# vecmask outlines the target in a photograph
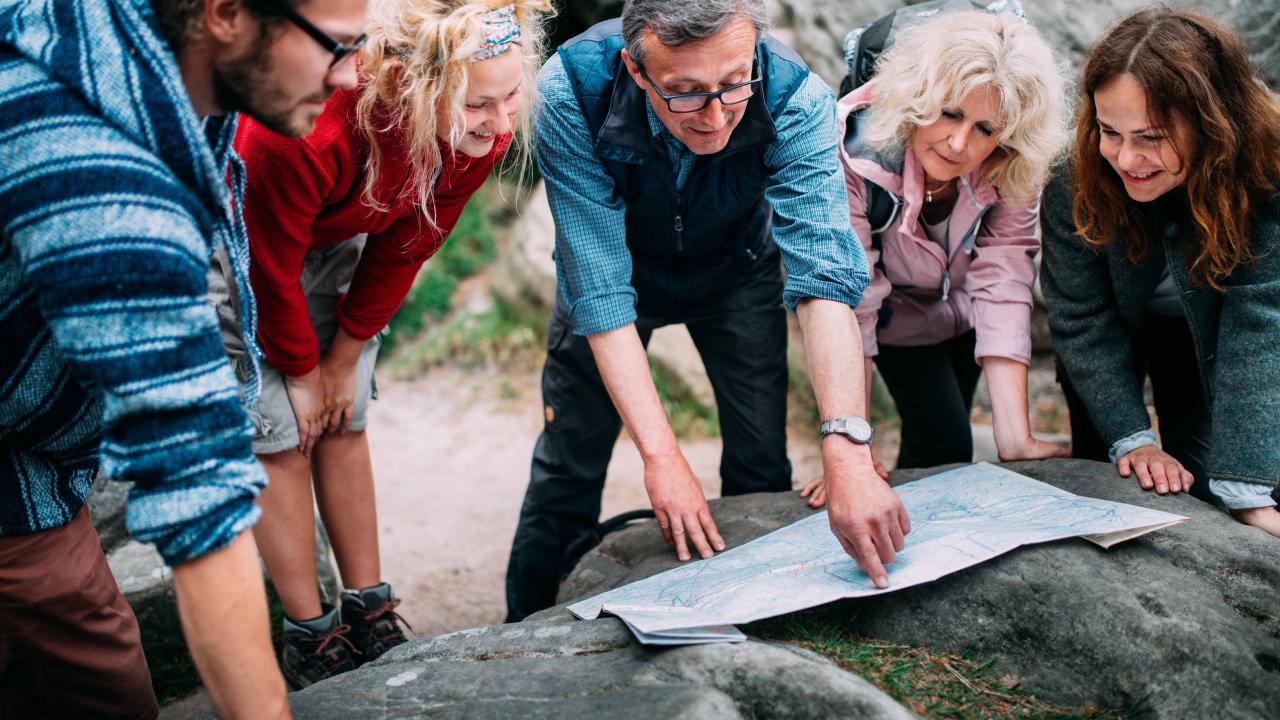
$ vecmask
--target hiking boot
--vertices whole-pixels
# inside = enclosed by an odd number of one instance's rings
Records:
[[[281,668],[284,677],[292,689],[298,690],[333,676],[357,668],[355,648],[349,638],[350,626],[340,623],[339,609],[330,607],[324,614],[311,620],[297,621],[284,618],[283,644],[281,654]]]
[[[401,601],[394,597],[391,586],[386,582],[354,592],[343,590],[341,594],[341,611],[343,622],[351,628],[349,636],[358,654],[357,659],[360,664],[372,661],[390,649],[405,642],[406,637],[399,623],[409,624],[394,611]]]

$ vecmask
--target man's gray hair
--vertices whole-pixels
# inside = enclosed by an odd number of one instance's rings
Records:
[[[621,16],[623,37],[628,54],[637,62],[644,62],[643,36],[646,30],[651,31],[664,46],[672,47],[713,36],[729,24],[735,16],[743,16],[755,26],[757,40],[769,29],[769,15],[765,0],[625,0]]]

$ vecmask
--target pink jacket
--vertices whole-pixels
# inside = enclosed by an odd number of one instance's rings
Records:
[[[1001,200],[996,190],[976,171],[959,179],[960,194],[949,220],[949,254],[927,237],[919,220],[924,198],[923,169],[914,154],[905,150],[898,169],[875,152],[857,152],[851,157],[841,141],[839,151],[845,171],[851,222],[871,265],[872,281],[856,309],[866,357],[878,354],[878,340],[895,346],[920,346],[941,342],[976,328],[976,359],[994,355],[1028,363],[1030,354],[1030,315],[1035,268],[1033,258],[1040,246],[1037,232],[1039,202],[1017,206]],[[902,201],[882,237],[882,253],[874,250],[868,217],[866,179],[872,181]],[[848,114],[869,105],[875,85],[874,80],[839,100],[839,127],[843,129]],[[887,325],[877,328],[882,308],[888,311]]]

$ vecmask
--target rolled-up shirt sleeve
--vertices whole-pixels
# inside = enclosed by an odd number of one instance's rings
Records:
[[[535,137],[539,167],[545,182],[547,196],[556,229],[555,253],[559,294],[573,319],[576,334],[587,336],[606,332],[635,322],[636,293],[631,285],[632,261],[625,239],[625,203],[615,191],[613,180],[592,153],[594,142],[558,55],[551,56],[539,75],[540,104],[537,110]]]
[[[812,73],[790,99],[785,110],[775,120],[777,140],[766,153],[765,162],[772,172],[764,193],[773,210],[772,234],[781,252],[787,276],[783,294],[784,306],[793,311],[800,300],[819,297],[857,307],[870,280],[866,255],[851,226],[844,174],[838,165],[836,104],[833,93],[818,76]]]

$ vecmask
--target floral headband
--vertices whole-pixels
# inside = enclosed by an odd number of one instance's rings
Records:
[[[481,18],[484,28],[484,35],[480,49],[467,59],[471,62],[478,62],[503,54],[513,45],[520,44],[521,32],[513,3],[484,13]]]
[[[481,17],[484,33],[479,50],[468,57],[468,62],[479,62],[505,53],[511,46],[520,44],[521,30],[517,20],[514,4],[510,4],[484,13]],[[411,48],[388,46],[386,51],[402,60],[409,61],[413,54]]]

